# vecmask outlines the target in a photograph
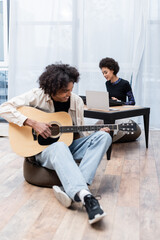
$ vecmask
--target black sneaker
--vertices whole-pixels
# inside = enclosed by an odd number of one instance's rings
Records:
[[[89,194],[84,197],[84,205],[88,214],[89,219],[89,223],[92,224],[102,219],[106,214],[102,209],[100,205],[99,204],[98,200],[92,195]]]

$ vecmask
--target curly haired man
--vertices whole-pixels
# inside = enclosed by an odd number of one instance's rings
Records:
[[[104,128],[88,136],[83,136],[73,141],[69,148],[64,142],[55,142],[50,145],[41,152],[35,156],[35,159],[44,167],[55,170],[62,184],[63,189],[57,186],[53,186],[53,190],[56,198],[63,206],[68,207],[71,205],[72,201],[81,201],[85,207],[88,214],[90,224],[91,224],[100,220],[106,215],[96,198],[91,193],[88,187],[92,182],[99,164],[103,156],[111,144],[111,138],[108,128]],[[79,73],[76,68],[66,64],[57,63],[47,66],[39,78],[39,87],[31,90],[4,103],[0,107],[0,115],[9,122],[12,122],[20,126],[26,125],[32,128],[45,139],[51,136],[50,124],[36,121],[25,116],[16,109],[21,106],[29,106],[37,108],[47,112],[53,112],[64,111],[69,113],[74,125],[84,125],[83,112],[84,114],[83,105],[84,105],[82,100],[77,94],[72,93],[73,85],[79,81]],[[79,166],[74,161],[78,159],[81,159]]]

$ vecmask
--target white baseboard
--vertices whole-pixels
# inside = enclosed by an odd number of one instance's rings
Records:
[[[8,130],[9,124],[4,122],[3,122],[1,123],[0,124],[0,136],[8,136]]]

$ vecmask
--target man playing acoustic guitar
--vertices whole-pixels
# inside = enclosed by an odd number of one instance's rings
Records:
[[[69,207],[73,201],[81,201],[85,207],[88,214],[90,224],[91,224],[100,220],[105,216],[105,213],[99,204],[98,200],[92,195],[88,187],[92,182],[99,164],[102,158],[108,149],[112,141],[109,132],[109,128],[105,127],[87,136],[82,136],[82,132],[80,138],[74,140],[69,147],[63,141],[59,141],[52,143],[43,150],[35,155],[35,159],[44,167],[55,170],[62,184],[63,188],[57,186],[53,186],[54,194],[58,201],[66,207]],[[77,125],[79,126],[84,125],[84,121],[83,117],[84,111],[83,109],[84,105],[82,99],[72,92],[74,84],[78,82],[79,78],[79,73],[76,68],[60,63],[47,66],[45,70],[39,78],[39,88],[36,88],[19,96],[13,98],[7,102],[3,103],[0,107],[0,115],[8,121],[17,125],[20,127],[28,126],[44,139],[44,140],[50,138],[52,134],[51,128],[51,124],[32,119],[32,117],[28,117],[16,109],[22,106],[28,106],[40,109],[46,112],[50,112],[50,113],[63,111],[69,113],[73,121],[73,125]],[[81,159],[79,166],[74,161],[80,159]]]

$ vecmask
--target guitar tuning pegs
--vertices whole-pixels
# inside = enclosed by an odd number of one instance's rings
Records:
[[[135,132],[131,132],[132,136],[134,133]]]

